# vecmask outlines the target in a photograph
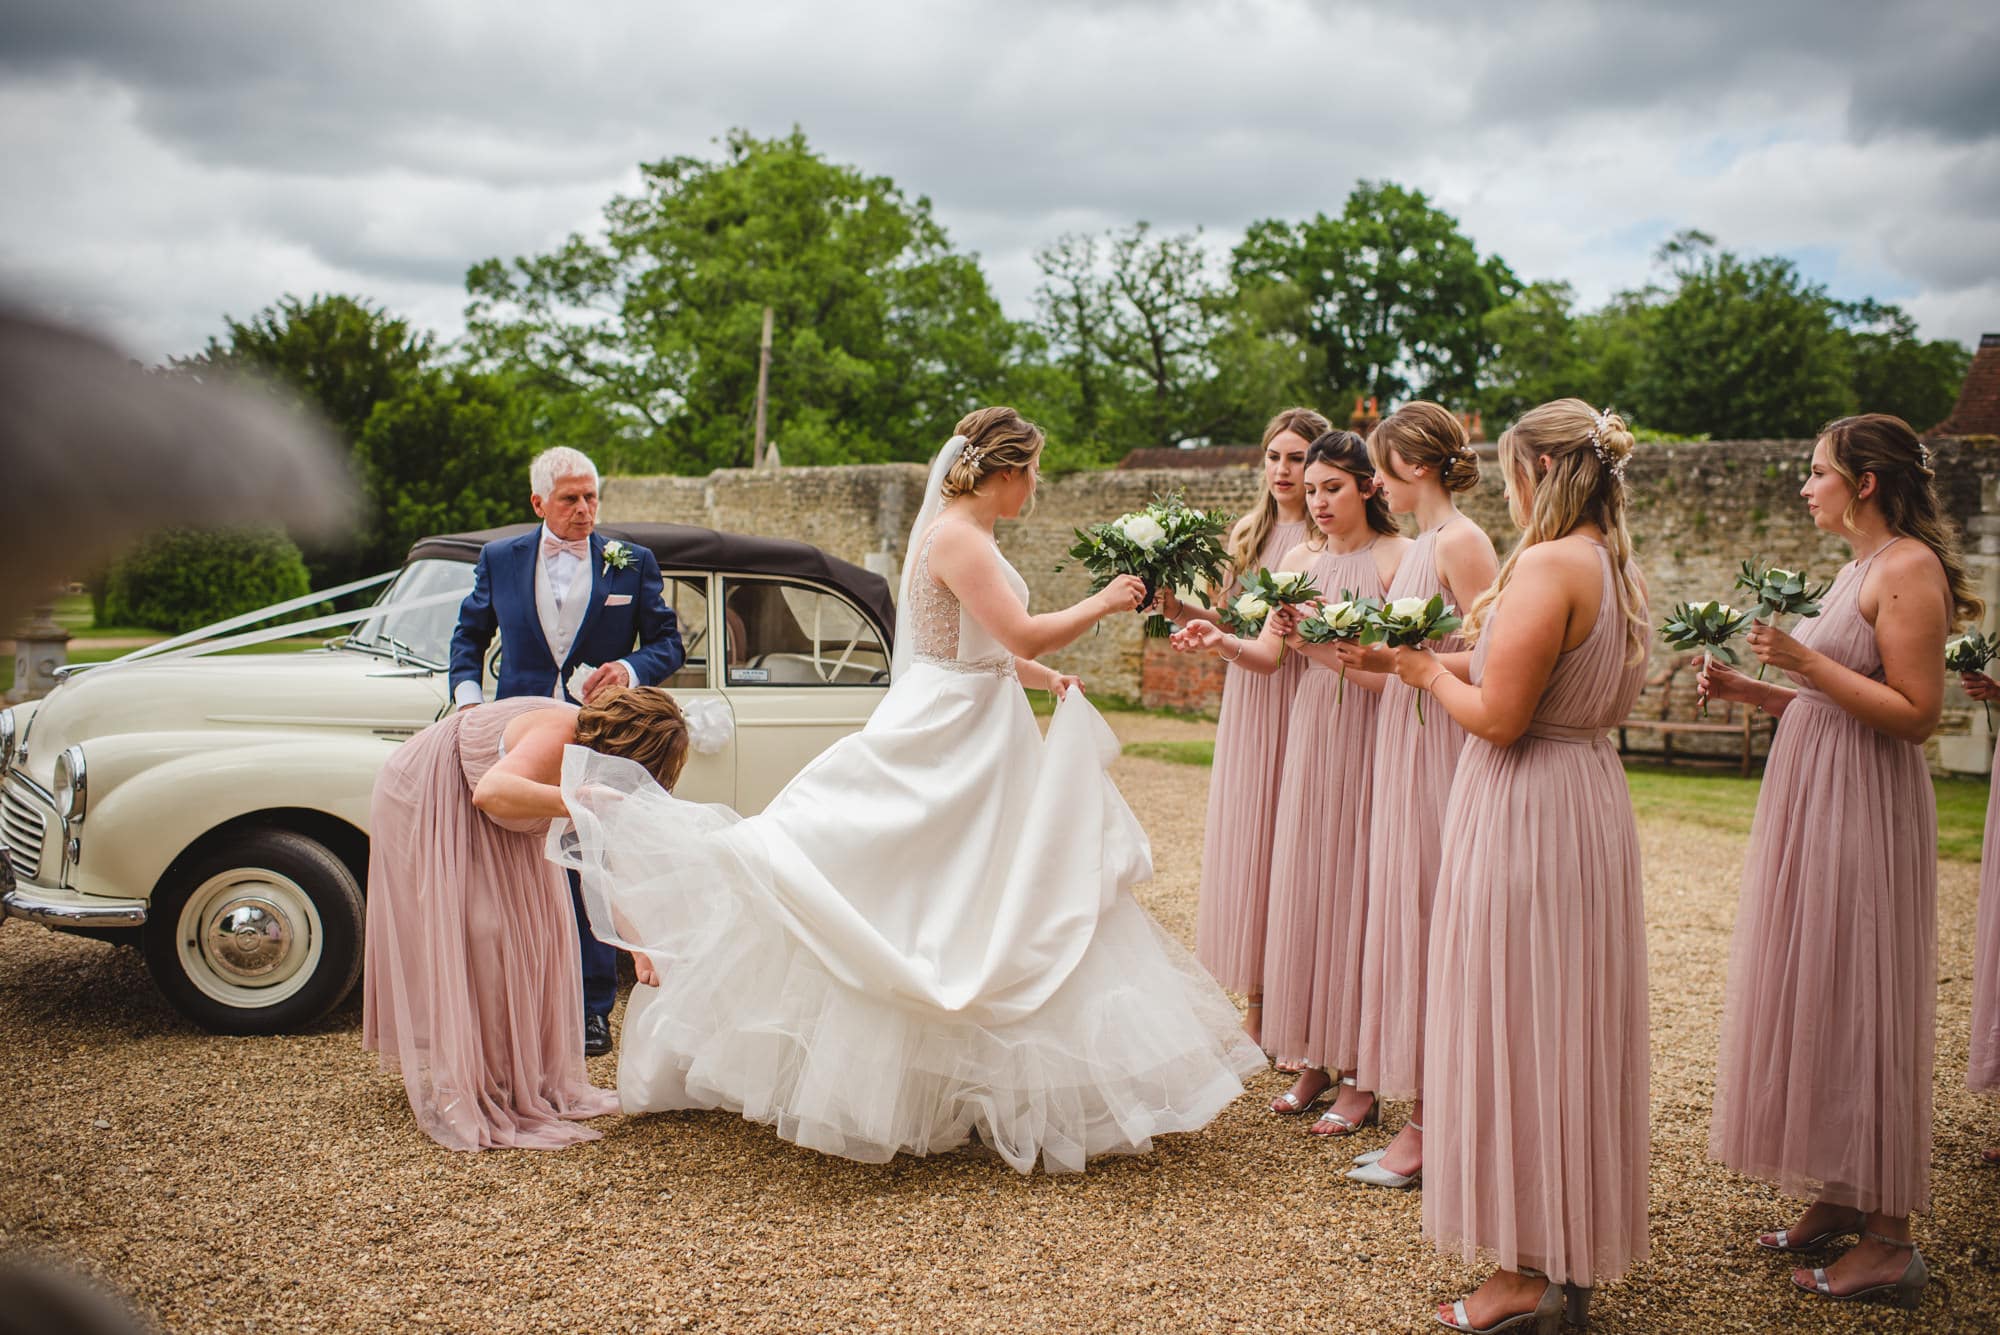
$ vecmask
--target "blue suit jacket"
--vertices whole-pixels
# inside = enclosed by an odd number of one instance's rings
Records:
[[[476,564],[473,589],[463,601],[451,645],[450,688],[454,694],[460,681],[481,681],[481,664],[496,629],[502,639],[498,697],[552,696],[559,681],[565,684],[577,664],[601,665],[621,658],[631,664],[640,685],[657,685],[678,670],[685,658],[674,611],[665,603],[662,577],[653,551],[639,544],[625,543],[634,560],[625,568],[607,568],[603,554],[606,539],[594,532],[590,540],[591,598],[565,662],[555,663],[538,616],[535,585],[542,528],[538,526],[522,536],[486,543]],[[613,595],[629,599],[615,607],[606,604]]]

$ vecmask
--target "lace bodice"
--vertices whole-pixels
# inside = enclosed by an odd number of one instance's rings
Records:
[[[965,612],[955,594],[932,578],[929,559],[932,544],[941,525],[934,524],[921,542],[911,575],[907,613],[913,660],[952,669],[1012,676],[1015,671],[1014,657]],[[1003,569],[1010,587],[1025,609],[1030,593],[1024,579],[994,546],[994,555]]]

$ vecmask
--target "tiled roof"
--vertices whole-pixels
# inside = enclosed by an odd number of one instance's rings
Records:
[[[1951,414],[1927,434],[1934,436],[2000,435],[2000,333],[1985,333],[1965,378],[1955,407]]]

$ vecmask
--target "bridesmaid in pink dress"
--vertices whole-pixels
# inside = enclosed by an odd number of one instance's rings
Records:
[[[1818,615],[1790,633],[1759,624],[1746,637],[1757,657],[1793,679],[1789,687],[1714,664],[1700,678],[1709,697],[1750,703],[1781,717],[1754,816],[1729,971],[1709,1147],[1710,1157],[1812,1202],[1790,1226],[1758,1239],[1770,1251],[1814,1252],[1841,1235],[1861,1232],[1861,1241],[1830,1267],[1792,1272],[1797,1287],[1829,1298],[1883,1297],[1914,1308],[1929,1273],[1911,1238],[1908,1215],[1929,1205],[1936,952],[1936,815],[1922,744],[1939,723],[1944,643],[1952,626],[1982,611],[1935,498],[1927,449],[1901,419],[1873,414],[1834,421],[1816,442],[1803,495],[1817,527],[1849,542],[1857,558],[1841,570]]]
[[[1384,688],[1375,744],[1373,796],[1368,839],[1368,903],[1361,975],[1361,1031],[1355,1083],[1379,1099],[1416,1100],[1410,1117],[1387,1148],[1362,1155],[1346,1176],[1369,1185],[1408,1189],[1420,1181],[1423,1154],[1422,1051],[1429,924],[1441,853],[1444,811],[1466,733],[1441,710],[1417,722],[1414,690],[1391,675]],[[1372,461],[1391,510],[1414,515],[1420,532],[1386,594],[1388,599],[1442,595],[1449,606],[1462,611],[1491,585],[1498,565],[1493,544],[1481,528],[1458,512],[1453,496],[1478,485],[1478,462],[1458,416],[1436,403],[1413,400],[1382,421],[1368,439]],[[1354,670],[1394,671],[1393,651],[1343,642],[1339,657]],[[1457,652],[1461,639],[1454,635],[1439,643],[1439,652]]]
[[[1233,638],[1232,660],[1245,672],[1276,672],[1291,650],[1306,663],[1291,709],[1278,792],[1263,975],[1263,1044],[1279,1057],[1302,1068],[1295,1086],[1271,1105],[1277,1115],[1300,1115],[1333,1088],[1340,1072],[1353,1066],[1359,1041],[1360,959],[1366,901],[1366,844],[1376,707],[1384,679],[1379,673],[1350,672],[1343,685],[1339,660],[1329,647],[1306,645],[1290,633],[1298,620],[1292,609],[1278,609],[1255,640],[1229,637],[1213,623],[1195,622],[1175,638],[1179,649],[1214,648]],[[1408,546],[1376,486],[1366,443],[1354,432],[1332,431],[1315,440],[1306,455],[1305,491],[1316,534],[1287,553],[1276,569],[1306,572],[1330,601],[1349,591],[1356,596],[1380,598]],[[1370,1103],[1330,1110],[1318,1134],[1345,1134],[1368,1120]]]
[[[1621,419],[1567,398],[1532,409],[1500,438],[1500,461],[1521,540],[1466,620],[1472,655],[1398,650],[1395,670],[1406,685],[1425,690],[1469,733],[1449,797],[1429,947],[1423,1086],[1430,1118],[1424,1144],[1424,1230],[1441,1249],[1471,1260],[1488,1253],[1500,1268],[1475,1292],[1436,1311],[1451,1329],[1482,1332],[1531,1320],[1541,1332],[1585,1323],[1590,1289],[1646,1255],[1649,1140],[1646,951],[1638,838],[1622,767],[1607,731],[1626,716],[1643,683],[1649,614],[1626,531],[1623,468],[1634,441]]]
[[[2000,755],[1996,755],[1996,767],[1984,827],[1975,959],[1968,1088],[1980,1093],[2000,1093]],[[2000,700],[2000,683],[1984,673],[1962,673],[1962,684],[1975,701],[1987,702]],[[2000,1163],[2000,1147],[1990,1146],[1981,1152],[1987,1164]]]
[[[1267,676],[1232,667],[1226,672],[1214,750],[1197,916],[1197,957],[1223,987],[1247,996],[1246,1033],[1261,1045],[1263,956],[1268,906],[1271,846],[1279,778],[1291,704],[1303,667],[1295,658]],[[1303,489],[1304,458],[1310,443],[1331,429],[1325,418],[1311,409],[1290,408],[1274,416],[1263,431],[1263,487],[1257,503],[1236,525],[1228,545],[1236,577],[1276,565],[1306,537],[1307,522]],[[1185,626],[1215,622],[1215,613],[1162,589],[1157,605],[1164,616]],[[1220,654],[1227,660],[1236,652],[1229,636]],[[1222,596],[1235,594],[1234,578]]]
[[[545,858],[543,846],[550,820],[567,815],[558,785],[564,746],[575,744],[634,759],[671,787],[687,755],[686,729],[671,695],[656,688],[603,690],[581,710],[548,699],[516,698],[473,707],[431,725],[395,752],[374,787],[365,948],[363,1043],[388,1071],[400,1069],[418,1125],[448,1149],[557,1148],[599,1136],[578,1121],[618,1111],[618,1095],[589,1083],[580,1029],[581,981],[575,919],[563,873]]]

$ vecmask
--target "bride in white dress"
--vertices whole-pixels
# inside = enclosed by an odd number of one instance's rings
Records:
[[[891,687],[864,730],[829,747],[754,818],[672,798],[638,765],[577,747],[566,752],[562,788],[575,828],[551,835],[551,854],[580,871],[595,932],[643,960],[621,1033],[618,1089],[626,1112],[728,1107],[805,1147],[868,1162],[951,1149],[976,1134],[1017,1170],[1078,1171],[1092,1155],[1146,1151],[1154,1135],[1204,1127],[1265,1063],[1221,989],[1129,894],[1152,871],[1148,838],[1106,773],[1119,744],[1075,682],[1034,661],[1145,597],[1129,576],[1066,610],[1030,616],[1025,583],[993,543],[993,521],[1018,515],[1036,487],[1042,433],[1008,407],[973,412],[938,456],[906,558]],[[1053,689],[1061,698],[1044,739],[1022,685]]]

